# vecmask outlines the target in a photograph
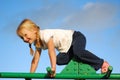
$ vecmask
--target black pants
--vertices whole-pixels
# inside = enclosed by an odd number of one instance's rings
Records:
[[[77,59],[77,61],[82,61],[80,62],[86,63],[90,65],[96,70],[100,69],[103,63],[103,59],[100,58],[93,54],[87,50],[85,50],[86,43],[86,39],[84,35],[82,33],[75,31],[73,35],[73,39],[72,44],[68,52],[66,53],[59,53],[57,56],[57,64],[60,65],[64,65],[69,63],[69,62],[73,57]]]

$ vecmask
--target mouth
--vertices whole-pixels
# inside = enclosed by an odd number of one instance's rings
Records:
[[[25,43],[29,43],[29,41],[24,41]]]
[[[24,42],[26,43],[30,43],[30,39],[26,40]]]

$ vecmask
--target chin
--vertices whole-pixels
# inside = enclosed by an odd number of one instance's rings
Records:
[[[29,44],[32,44],[32,42],[29,42]]]
[[[32,41],[28,42],[31,44],[34,42]]]

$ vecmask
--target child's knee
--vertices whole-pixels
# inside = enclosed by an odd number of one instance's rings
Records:
[[[69,55],[68,57],[67,53],[60,53],[57,55],[57,59],[56,64],[59,65],[63,65],[68,64],[70,60],[69,59]]]

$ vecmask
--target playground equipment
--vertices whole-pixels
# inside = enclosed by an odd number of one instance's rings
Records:
[[[83,79],[81,80],[90,79],[109,79],[107,78],[114,79],[120,79],[120,74],[111,74],[112,70],[113,70],[112,66],[110,66],[107,73],[106,74],[96,73],[96,72],[91,66],[87,64],[83,64],[82,62],[79,62],[73,59],[69,62],[69,63],[62,71],[61,73],[57,73],[55,77],[53,78],[56,79]],[[9,72],[0,72],[0,78],[24,78],[25,80],[38,79],[50,79],[50,77],[48,77],[47,73],[25,73]],[[47,72],[52,74],[51,68],[49,67],[45,70],[47,70]]]

